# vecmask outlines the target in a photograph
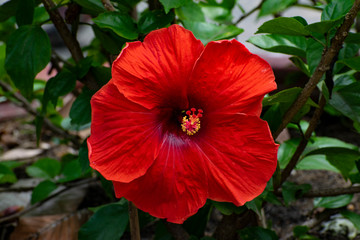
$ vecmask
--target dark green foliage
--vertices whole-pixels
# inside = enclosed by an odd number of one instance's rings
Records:
[[[47,198],[57,187],[57,185],[53,182],[49,180],[45,180],[37,185],[34,189],[32,193],[31,200],[31,204],[41,201]]]
[[[49,38],[42,28],[38,26],[25,25],[17,29],[9,38],[7,42],[5,68],[15,84],[25,96],[30,96],[32,92],[35,75],[39,72],[46,66],[50,59],[51,53],[51,48]]]
[[[126,205],[114,204],[109,204],[96,211],[89,221],[82,226],[79,232],[79,240],[91,240],[120,239],[124,232],[128,224],[128,210]]]

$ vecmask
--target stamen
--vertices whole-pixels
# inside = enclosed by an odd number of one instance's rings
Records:
[[[193,135],[199,131],[200,127],[200,117],[204,116],[203,115],[203,110],[201,109],[196,110],[195,108],[190,108],[191,111],[187,110],[186,113],[186,115],[188,115],[183,117],[181,126],[183,131],[188,135],[190,136]],[[198,112],[196,115],[196,111]]]

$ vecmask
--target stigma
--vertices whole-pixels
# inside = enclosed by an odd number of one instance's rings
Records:
[[[183,132],[190,136],[193,135],[199,131],[200,127],[200,117],[202,117],[203,111],[204,110],[192,108],[190,110],[186,111],[186,115],[188,115],[182,118],[182,122],[181,127]]]

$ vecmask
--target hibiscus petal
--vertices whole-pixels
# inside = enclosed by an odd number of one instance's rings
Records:
[[[205,173],[203,167],[202,158],[193,142],[168,133],[164,138],[158,157],[145,175],[127,184],[117,182],[113,182],[117,198],[124,197],[135,204],[140,209],[156,217],[163,218],[167,218],[167,221],[181,224],[187,218],[197,212],[199,208],[205,204],[207,197],[207,185]]]
[[[261,112],[261,102],[264,95],[272,90],[276,89],[273,72],[270,66],[267,62],[256,55],[250,53],[245,46],[235,40],[224,40],[222,41],[212,42],[208,43],[194,68],[189,85],[190,99],[203,104],[201,107],[208,112],[220,111],[229,112],[239,112],[259,116]]]
[[[177,25],[173,25],[168,28],[157,30],[149,33],[143,42],[136,42],[128,43],[119,56],[113,63],[112,74],[114,82],[122,94],[127,98],[149,109],[156,107],[172,107],[176,106],[180,109],[187,109],[186,83],[189,78],[195,62],[203,51],[204,47],[201,41],[197,40],[191,32]]]
[[[143,175],[153,163],[158,154],[160,143],[159,122],[157,118],[158,113],[153,110],[151,111],[141,106],[126,99],[118,90],[112,80],[93,96],[91,101],[92,111],[91,135],[88,139],[89,157],[91,167],[99,171],[106,179],[124,182],[128,182]]]
[[[255,116],[240,114],[235,114],[229,115],[225,114],[223,115],[213,115],[209,116],[210,119],[206,131],[202,138],[197,138],[197,143],[203,154],[204,158],[205,168],[208,172],[209,198],[218,201],[232,202],[237,205],[241,205],[261,194],[275,170],[277,162],[277,153],[278,145],[274,143],[270,131],[266,122]]]

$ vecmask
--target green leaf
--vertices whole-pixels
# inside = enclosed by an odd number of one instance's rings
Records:
[[[360,154],[359,150],[354,150],[346,148],[336,147],[329,147],[327,148],[322,148],[311,152],[311,154],[324,154],[329,162],[338,169],[339,169],[343,176],[346,178],[348,177],[350,172],[355,166],[355,161],[359,159],[360,159]]]
[[[309,227],[305,226],[295,226],[293,230],[293,231],[295,237],[300,237],[304,235],[310,230]]]
[[[8,73],[6,73],[4,65],[5,65],[6,49],[6,45],[4,44],[0,44],[0,79],[4,79],[4,76]]]
[[[224,8],[229,10],[233,9],[236,3],[236,0],[224,0],[220,1],[216,0],[206,0],[208,1],[203,1],[198,3],[201,4],[202,8],[204,6],[211,6]]]
[[[31,196],[31,204],[41,201],[47,198],[57,187],[57,186],[54,182],[47,180],[45,180],[37,185],[34,189]]]
[[[76,82],[76,76],[70,72],[68,71],[61,71],[63,72],[59,72],[56,76],[49,79],[47,83],[44,91],[43,102],[43,112],[46,111],[46,107],[48,102],[51,101],[54,106],[55,107],[56,107],[59,96],[63,96],[70,92],[75,88]]]
[[[278,150],[278,158],[279,164],[281,169],[284,169],[290,160],[290,159],[295,152],[298,145],[300,141],[299,140],[299,139],[292,138],[282,143],[281,144]]]
[[[15,32],[16,28],[15,20],[14,18],[10,18],[4,22],[0,22],[0,41],[3,42],[7,42],[12,33]]]
[[[280,17],[279,17],[266,22],[261,25],[256,33],[256,34],[261,33],[265,33],[282,34],[286,35],[303,36],[310,36],[310,31],[306,30],[304,25],[294,18]]]
[[[322,22],[323,21],[328,20],[335,20],[343,17],[349,11],[352,6],[354,1],[352,0],[333,0],[328,4],[327,4],[323,10],[321,17]]]
[[[69,117],[70,115],[71,120],[71,124],[77,125],[80,126],[87,124],[91,122],[91,108],[90,101],[93,94],[93,92],[87,89],[83,89],[82,93],[77,97],[70,110]]]
[[[221,212],[222,214],[226,215],[230,215],[234,213],[237,214],[239,214],[245,211],[247,209],[242,206],[238,207],[233,204],[234,203],[224,202],[220,202],[212,201],[213,206]]]
[[[286,89],[271,96],[264,98],[263,102],[262,102],[264,106],[275,105],[273,104],[280,103],[288,103],[293,104],[291,103],[295,100],[302,90],[302,89],[298,87],[296,87],[292,88]],[[312,101],[310,101],[306,103],[312,106],[317,107],[317,105]]]
[[[2,165],[4,165],[12,170],[13,169],[21,166],[25,164],[25,162],[20,162],[15,160],[11,160],[9,161],[1,161],[0,165],[1,164]]]
[[[59,174],[61,169],[61,164],[58,160],[49,158],[43,158],[41,159],[40,159],[30,166],[26,168],[26,172],[29,176],[37,178],[53,178]]]
[[[316,151],[320,150],[324,148],[338,147],[343,148],[354,150],[358,150],[358,147],[352,144],[347,143],[335,138],[327,137],[312,137],[305,150],[304,149],[303,155],[316,154],[314,151]]]
[[[58,181],[60,182],[66,182],[81,178],[83,176],[82,173],[80,164],[78,160],[79,159],[73,159],[73,160],[65,162],[61,173],[65,176]]]
[[[339,62],[344,64],[349,67],[357,71],[360,71],[360,57],[358,56],[359,57],[348,58],[340,60]]]
[[[356,82],[349,85],[333,91],[332,97],[329,101],[329,104],[337,110],[354,121],[355,122],[360,123],[360,82]]]
[[[184,5],[189,1],[187,0],[159,0],[164,7],[165,11],[165,13],[168,13],[172,8],[176,8],[180,7]]]
[[[355,55],[357,55],[358,52],[360,48],[360,44],[344,43],[342,48],[340,50],[338,56],[338,60],[335,64],[333,71],[333,74],[336,74],[340,72],[346,64],[344,64],[343,60],[348,61],[350,66],[353,66],[354,70],[357,66],[358,69],[360,69],[357,65],[352,62]],[[350,61],[347,59],[351,59]],[[350,75],[346,75],[344,76],[348,76]]]
[[[93,19],[94,23],[100,27],[101,28],[105,29],[109,29],[113,31],[118,35],[122,37],[130,40],[134,40],[138,38],[138,33],[135,25],[131,17],[122,13],[116,12],[106,12],[101,14],[97,17]]]
[[[127,40],[119,36],[112,31],[105,31],[103,30],[99,27],[93,23],[92,27],[95,35],[98,40],[100,41],[103,48],[110,53],[118,55],[126,41]]]
[[[84,77],[89,71],[92,65],[92,61],[93,61],[92,57],[86,57],[78,62],[75,69],[76,75],[77,78],[80,79]]]
[[[95,78],[99,84],[101,86],[105,85],[111,78],[111,68],[102,66],[97,66],[99,67],[93,67],[91,68],[91,72],[95,77]]]
[[[261,196],[259,197],[257,197],[251,201],[246,202],[245,205],[247,208],[253,211],[258,215],[260,216],[261,214],[261,210],[263,202],[263,200]]]
[[[298,185],[294,183],[286,181],[286,182],[283,183],[282,188],[282,193],[285,203],[288,204],[291,202],[295,201],[296,199],[301,197],[304,193],[308,192],[311,188],[311,185],[309,184],[304,184]]]
[[[158,221],[156,224],[155,229],[154,240],[173,240],[173,238],[172,236],[167,229],[163,221]]]
[[[314,201],[314,207],[316,208],[320,207],[333,209],[334,208],[338,208],[343,207],[349,204],[351,201],[353,197],[353,195],[339,195],[341,196],[327,197],[323,197],[315,198]]]
[[[74,2],[75,2],[84,8],[90,11],[90,13],[96,14],[96,15],[98,14],[106,11],[101,1],[99,0],[74,0]]]
[[[360,230],[360,215],[353,212],[348,211],[344,210],[346,211],[341,211],[341,213],[343,216],[351,221],[357,229],[359,232]]]
[[[313,32],[323,34],[327,33],[332,29],[339,26],[342,22],[343,19],[339,19],[337,20],[329,20],[318,22],[313,23],[306,26],[305,25],[305,29],[311,32]]]
[[[311,74],[313,73],[320,62],[322,55],[324,47],[322,44],[317,41],[313,39],[309,38],[308,40],[307,38],[306,57],[307,62]]]
[[[259,14],[259,17],[277,13],[284,10],[298,1],[294,0],[265,0],[261,6]]]
[[[41,71],[47,64],[50,60],[51,56],[51,47],[48,35],[44,31],[40,26],[30,26],[26,25],[19,28],[13,33],[12,33],[7,42],[5,67],[15,85],[25,96],[29,96],[32,92],[33,88],[34,79],[37,73]]]
[[[0,6],[0,22],[3,22],[10,18],[10,17],[15,16],[17,11],[20,0],[11,0],[6,2]]]
[[[315,154],[317,155],[310,155],[305,157],[296,165],[296,169],[303,170],[326,170],[335,172],[340,173],[340,171],[335,167],[327,160],[325,155]]]
[[[226,24],[231,23],[231,22],[233,18],[231,9],[224,8],[220,6],[215,5],[210,5],[210,6],[207,4],[201,3],[202,7],[201,8],[202,12],[204,13],[206,17],[215,21],[219,23],[224,23]],[[189,19],[192,20],[194,19]]]
[[[239,236],[240,236],[242,240],[277,240],[279,239],[275,232],[271,230],[262,228],[260,227],[247,227],[249,228],[245,228],[239,231]]]
[[[281,118],[283,118],[278,116],[282,116],[283,113],[280,107],[281,104],[280,103],[276,103],[269,108],[262,117],[263,120],[267,121],[269,126],[271,130],[271,132],[275,132],[277,130],[281,123]]]
[[[308,65],[304,63],[302,59],[298,57],[291,57],[288,59],[293,62],[296,67],[297,67],[305,74],[309,77],[311,76]]]
[[[140,32],[145,34],[148,33],[153,30],[165,27],[170,24],[174,20],[175,16],[173,12],[168,12],[170,13],[166,14],[161,10],[155,10],[153,11],[148,11],[142,14],[142,15],[138,22],[138,28]]]
[[[300,93],[302,89],[297,87],[294,88],[286,89],[271,96],[264,98],[263,102],[263,106],[266,106],[273,105],[277,108],[275,112],[273,113],[278,114],[277,118],[281,119],[282,117],[291,106],[292,104]],[[299,122],[304,115],[310,111],[310,106],[317,107],[317,104],[316,104],[309,98],[306,103],[297,114],[293,117],[292,122]],[[267,112],[264,116],[264,119],[268,120],[266,114],[267,116]],[[272,116],[276,119],[276,115]],[[274,129],[276,128],[271,128]]]
[[[201,208],[199,210],[196,214],[187,219],[183,224],[183,226],[187,232],[191,235],[193,235],[199,237],[199,238],[203,236],[209,219],[209,215],[211,212],[211,208],[212,210],[211,204],[207,203]]]
[[[16,14],[16,21],[18,26],[29,25],[31,25],[33,21],[35,7],[35,3],[34,0],[22,0],[20,5],[19,3],[18,6]]]
[[[17,181],[17,177],[16,176],[9,166],[7,166],[4,164],[0,163],[0,184],[7,183],[13,183]]]
[[[201,22],[205,22],[205,16],[200,6],[192,1],[188,1],[187,4],[184,5],[174,10],[176,14],[180,20],[187,20]]]
[[[87,138],[81,145],[79,151],[79,162],[81,169],[82,173],[83,173],[89,170],[90,168],[88,155]]]
[[[219,40],[224,39],[228,39],[236,36],[243,32],[243,29],[238,28],[232,25],[219,25],[203,22],[196,22],[190,21],[184,20],[186,21],[183,21],[185,28],[186,28],[193,32],[196,38],[200,39],[204,44],[206,44],[211,41]]]
[[[41,24],[46,21],[50,18],[48,13],[45,8],[46,7],[36,7],[34,13],[33,25],[34,24]]]
[[[274,34],[268,35],[262,35],[254,36],[250,37],[248,41],[258,47],[265,50],[272,52],[285,53],[283,54],[295,55],[301,57],[305,57],[306,55],[305,48],[306,50],[306,41],[305,37],[301,36],[293,36]]]
[[[80,228],[78,236],[78,240],[95,240],[116,239],[120,239],[124,232],[128,224],[129,219],[127,206],[116,204],[110,204],[100,209]]]
[[[345,39],[345,43],[350,43],[359,44],[360,40],[360,33],[355,33],[349,32],[347,37]]]

